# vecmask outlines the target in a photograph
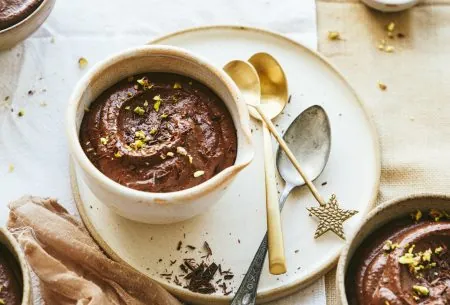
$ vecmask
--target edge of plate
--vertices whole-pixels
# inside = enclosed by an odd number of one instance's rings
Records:
[[[372,119],[363,103],[359,95],[351,85],[345,76],[331,63],[323,56],[317,52],[306,46],[281,34],[264,29],[246,26],[228,25],[214,25],[210,26],[193,27],[160,36],[148,42],[148,44],[156,44],[161,43],[165,40],[188,33],[212,30],[229,30],[246,31],[269,35],[288,42],[296,46],[304,49],[321,60],[326,65],[342,80],[355,97],[365,116],[370,127],[374,143],[376,160],[376,178],[377,180],[372,189],[372,195],[367,212],[362,216],[366,216],[373,207],[377,198],[380,183],[381,171],[381,158],[379,140],[375,126]],[[322,271],[315,273],[302,280],[258,294],[257,299],[258,303],[264,303],[272,301],[291,294],[311,284],[319,278],[329,272],[336,264],[339,258],[339,254],[327,261]],[[72,160],[70,161],[70,175],[72,191],[76,205],[82,220],[91,235],[106,253],[112,259],[132,267],[117,255],[109,246],[97,232],[90,221],[78,192],[78,184],[76,180]],[[190,302],[201,302],[201,304],[228,304],[232,296],[205,295],[191,292],[168,284],[155,278],[151,278],[176,296]]]

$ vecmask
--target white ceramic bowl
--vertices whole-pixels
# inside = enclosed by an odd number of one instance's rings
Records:
[[[88,73],[77,85],[70,99],[67,115],[67,132],[70,152],[75,164],[75,172],[78,178],[83,180],[97,198],[121,216],[137,221],[155,224],[165,224],[185,220],[203,212],[216,203],[236,175],[251,162],[253,155],[248,111],[239,91],[235,84],[223,70],[215,67],[204,59],[194,55],[187,51],[180,48],[165,46],[141,46],[116,54],[94,66]],[[146,72],[168,72],[184,75],[197,80],[209,87],[223,100],[231,115],[237,131],[238,144],[235,164],[227,168],[210,179],[192,188],[175,192],[163,193],[152,193],[135,190],[124,186],[110,179],[98,170],[89,160],[82,149],[79,140],[79,131],[85,108],[89,106],[102,92],[124,78]]]
[[[349,239],[341,254],[337,269],[336,280],[338,295],[342,305],[349,305],[346,294],[345,279],[350,260],[357,249],[364,240],[377,229],[393,220],[403,216],[407,216],[419,209],[425,211],[434,208],[434,209],[450,211],[450,196],[435,194],[422,194],[418,195],[413,195],[392,200],[378,206],[368,214],[365,220],[352,238]]]
[[[22,301],[21,305],[32,305],[31,282],[31,278],[26,260],[24,255],[19,245],[13,236],[4,228],[0,228],[0,243],[6,247],[13,255],[17,261],[21,271],[23,288],[22,293]]]
[[[24,40],[34,32],[42,25],[49,15],[53,8],[56,0],[44,0],[37,9],[28,16],[23,20],[17,23],[12,26],[0,31],[0,50],[4,50],[12,47],[18,43]]]
[[[362,2],[371,7],[377,10],[384,12],[396,12],[408,9],[412,7],[417,4],[420,0],[361,0]]]

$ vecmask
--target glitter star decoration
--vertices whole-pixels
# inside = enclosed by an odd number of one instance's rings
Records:
[[[343,226],[344,221],[345,221],[359,212],[355,210],[345,210],[340,208],[337,201],[336,197],[337,196],[333,194],[327,204],[320,205],[319,207],[312,207],[306,209],[310,212],[310,216],[315,215],[319,220],[319,224],[315,234],[314,238],[318,238],[325,233],[331,230],[333,232],[341,238],[345,240],[345,236]]]

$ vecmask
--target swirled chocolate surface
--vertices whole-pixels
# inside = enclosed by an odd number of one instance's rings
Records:
[[[439,221],[427,219],[419,221],[412,221],[411,218],[397,220],[384,226],[366,239],[352,257],[346,277],[346,285],[347,297],[350,305],[407,305],[412,304],[441,305],[450,304],[450,221],[438,217]]]
[[[92,103],[89,110],[85,113],[80,130],[80,141],[83,149],[90,160],[100,171],[113,180],[123,185],[134,189],[151,192],[170,192],[190,188],[209,179],[224,169],[234,164],[236,158],[237,144],[236,130],[230,114],[224,104],[214,92],[199,82],[183,76],[167,73],[148,73],[123,80],[107,90]]]
[[[22,292],[21,273],[20,268],[17,262],[14,257],[6,247],[0,244],[0,300],[1,300],[0,304],[11,305],[17,305],[21,304],[22,300]]]
[[[13,25],[18,23],[27,17],[36,10],[43,1],[44,0],[0,0],[0,30],[2,30],[12,26]]]

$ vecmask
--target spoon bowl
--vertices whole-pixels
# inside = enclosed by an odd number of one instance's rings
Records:
[[[307,176],[313,181],[321,174],[328,160],[331,148],[331,131],[328,117],[324,109],[317,104],[306,109],[298,116],[294,120],[286,131],[283,137],[285,141],[298,160]],[[285,182],[294,186],[300,186],[306,183],[286,155],[281,147],[278,147],[276,163],[279,173]]]

